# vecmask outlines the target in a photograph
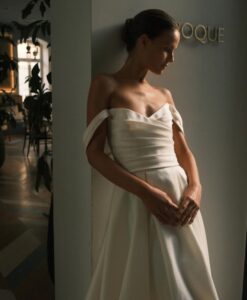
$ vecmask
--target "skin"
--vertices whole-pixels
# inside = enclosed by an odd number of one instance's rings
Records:
[[[146,79],[147,72],[150,71],[158,75],[162,74],[169,64],[174,62],[174,52],[178,46],[180,41],[180,33],[177,29],[164,32],[156,38],[152,40],[145,34],[141,35],[137,40],[134,48],[129,54],[123,65],[116,73],[110,74],[99,74],[92,80],[89,91],[87,107],[87,126],[101,110],[113,107],[125,107],[131,109],[144,115],[149,116],[156,111],[166,102],[175,105],[171,92],[166,88],[157,87],[150,85]],[[89,163],[111,181],[126,190],[133,193],[142,199],[148,210],[158,218],[162,223],[173,226],[184,226],[192,223],[200,207],[202,186],[201,185],[197,166],[195,158],[183,134],[175,122],[173,122],[173,130],[174,148],[179,163],[187,173],[188,183],[183,193],[181,201],[178,206],[168,193],[155,187],[123,168],[119,162],[114,161],[104,154],[104,144],[107,133],[107,129],[106,120],[104,120],[95,133],[87,148],[87,155]]]

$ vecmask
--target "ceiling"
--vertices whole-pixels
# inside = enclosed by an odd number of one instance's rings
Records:
[[[50,8],[46,11],[44,17],[42,17],[40,12],[39,9],[39,3],[36,8],[36,6],[35,6],[32,12],[26,19],[22,19],[22,10],[30,0],[0,0],[0,22],[3,23],[9,23],[12,21],[16,21],[20,23],[25,24],[41,19],[46,19],[50,20]]]

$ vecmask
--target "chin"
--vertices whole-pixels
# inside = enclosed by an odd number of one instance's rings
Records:
[[[158,75],[162,74],[166,67],[163,63],[163,65],[158,64],[156,65],[151,68],[149,68],[149,71],[153,73]]]
[[[161,74],[165,71],[165,67],[163,67],[162,69],[161,67],[159,74]]]
[[[162,74],[165,68],[159,68],[161,69],[152,70],[153,73],[158,75]]]

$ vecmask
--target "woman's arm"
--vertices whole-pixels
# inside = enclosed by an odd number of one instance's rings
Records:
[[[173,129],[174,149],[179,163],[185,171],[188,179],[188,184],[183,193],[181,201],[179,205],[182,212],[183,212],[181,217],[180,224],[182,225],[191,224],[193,221],[200,206],[201,200],[202,186],[200,180],[199,174],[195,158],[190,148],[189,147],[184,134],[180,129],[174,121],[173,125]],[[175,105],[172,97],[169,91],[169,97],[172,104]]]
[[[173,131],[174,147],[177,158],[180,165],[182,166],[186,173],[188,178],[188,184],[193,185],[193,184],[200,185],[201,185],[199,175],[198,169],[197,167],[195,158],[189,146],[183,133],[179,128],[175,122],[173,124]],[[168,97],[170,103],[175,106],[175,105],[171,92],[167,89],[163,89],[164,92]]]
[[[188,182],[189,185],[201,185],[199,174],[195,158],[191,150],[188,145],[184,135],[179,129],[178,126],[174,124],[173,127],[173,135],[175,152],[179,163],[183,168],[187,174]]]
[[[183,167],[187,175],[188,180],[188,184],[183,193],[181,201],[179,205],[181,210],[182,214],[180,221],[181,225],[191,224],[194,220],[198,210],[199,210],[201,202],[202,188],[199,176],[199,174],[195,158],[186,141],[183,133],[179,130],[177,125],[173,125],[174,146],[175,150],[178,160],[179,164]]]

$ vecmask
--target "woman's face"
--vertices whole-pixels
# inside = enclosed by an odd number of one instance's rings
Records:
[[[176,29],[174,30],[169,30],[165,31],[160,35],[154,39],[152,40],[148,39],[149,41],[146,46],[146,51],[145,59],[147,66],[147,68],[151,71],[156,74],[160,74],[166,67],[168,63],[174,62],[174,50],[178,47],[180,39],[180,32]]]

